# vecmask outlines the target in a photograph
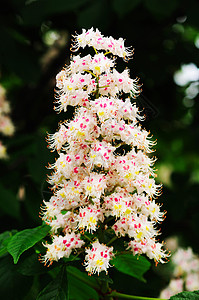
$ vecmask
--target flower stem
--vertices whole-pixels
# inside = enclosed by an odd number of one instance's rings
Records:
[[[91,242],[92,242],[94,241],[90,238],[84,233],[84,235],[83,236]]]
[[[126,144],[123,142],[119,143],[117,146],[116,144],[116,148],[120,148],[119,147]]]
[[[101,289],[101,293],[106,294],[107,293],[109,289],[109,285],[108,282],[104,281],[103,283],[102,281]]]
[[[112,52],[108,51],[105,53],[104,52],[104,56]]]
[[[99,88],[105,88],[110,86],[111,85],[107,85],[103,86],[99,86]]]
[[[71,261],[74,261],[83,251],[84,253],[84,250],[80,250],[73,258]]]
[[[97,55],[98,53],[95,47],[93,47],[94,50]]]
[[[99,93],[99,77],[96,77],[97,86],[96,93],[96,99],[99,98],[100,94]]]
[[[119,237],[115,236],[106,244],[107,246],[114,242],[117,238],[118,240],[118,238]]]
[[[82,282],[83,282],[89,286],[97,291],[99,291],[99,287],[97,283],[96,281],[96,283],[88,279],[84,276],[80,275],[82,274],[78,272],[79,273],[74,272],[71,270],[69,269],[71,268],[67,268],[67,272],[71,275],[78,279]]]
[[[116,291],[112,291],[111,293],[106,295],[106,296],[111,297],[115,297],[125,299],[129,299],[144,300],[166,300],[164,299],[158,298],[144,297],[131,295],[120,293]]]
[[[87,72],[91,74],[95,77],[97,76],[91,71],[89,70],[84,70],[84,72]]]

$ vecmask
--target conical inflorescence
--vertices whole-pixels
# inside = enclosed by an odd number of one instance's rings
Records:
[[[116,70],[116,56],[121,57],[126,61],[132,57],[132,49],[124,47],[124,40],[121,38],[117,40],[112,37],[104,37],[99,31],[92,28],[87,31],[83,29],[82,33],[75,36],[72,50],[76,51],[87,46],[93,48],[93,55],[89,54],[85,56],[72,55],[69,66],[58,73],[56,80],[57,93],[55,110],[66,112],[68,105],[75,107],[74,119],[67,121],[63,121],[55,134],[48,134],[49,148],[58,152],[58,157],[54,164],[49,166],[54,170],[48,181],[52,186],[53,195],[48,202],[44,200],[43,215],[43,220],[51,226],[52,242],[44,244],[47,250],[43,260],[47,265],[64,257],[68,258],[71,253],[85,255],[84,266],[90,274],[107,270],[110,265],[110,261],[117,252],[117,247],[110,244],[117,238],[126,250],[134,254],[144,254],[158,262],[164,262],[167,255],[163,249],[163,245],[155,239],[159,232],[155,226],[164,219],[164,214],[154,199],[160,194],[161,186],[155,183],[155,173],[153,167],[155,159],[149,155],[155,143],[151,139],[149,133],[138,123],[143,119],[136,106],[132,101],[140,92],[140,86],[137,79],[131,79],[127,68],[121,73]],[[108,242],[106,236],[111,236]]]

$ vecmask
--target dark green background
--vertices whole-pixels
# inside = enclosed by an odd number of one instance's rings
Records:
[[[15,229],[19,230],[40,225],[39,210],[43,199],[49,199],[50,191],[46,183],[47,164],[54,161],[54,154],[49,151],[45,142],[46,132],[54,133],[60,120],[70,118],[70,114],[56,115],[53,109],[54,88],[56,75],[70,58],[70,42],[71,36],[76,31],[80,33],[82,28],[98,28],[105,36],[110,35],[116,38],[122,37],[126,39],[126,45],[135,48],[134,60],[130,60],[127,66],[130,70],[133,78],[138,76],[143,84],[143,96],[138,98],[138,104],[145,112],[147,117],[143,125],[146,129],[151,131],[157,141],[156,154],[158,158],[157,166],[159,175],[158,180],[164,183],[163,194],[158,200],[163,204],[162,210],[167,210],[167,216],[161,227],[162,235],[161,240],[174,235],[179,235],[182,246],[190,246],[199,254],[199,152],[198,148],[199,132],[199,105],[197,97],[187,104],[184,104],[185,91],[189,84],[185,86],[177,86],[173,79],[173,75],[184,64],[193,63],[197,64],[199,60],[199,49],[194,45],[197,35],[199,39],[199,20],[198,16],[199,4],[198,0],[106,0],[42,0],[38,1],[10,0],[1,2],[0,17],[0,82],[7,90],[7,96],[12,106],[12,118],[16,128],[16,134],[11,138],[2,138],[8,146],[9,160],[0,162],[0,193],[1,231]],[[159,268],[147,273],[148,285],[141,284],[129,277],[123,275],[121,279],[117,273],[112,274],[116,285],[120,287],[120,291],[124,291],[135,294],[157,296],[161,287],[166,284],[165,278],[159,276]],[[46,42],[51,31],[57,32],[60,37],[49,47]],[[25,190],[25,195],[20,200],[18,195],[20,187]],[[124,68],[125,64],[121,61],[119,68]],[[48,278],[44,276],[43,281],[48,283]],[[36,290],[41,290],[38,281]]]

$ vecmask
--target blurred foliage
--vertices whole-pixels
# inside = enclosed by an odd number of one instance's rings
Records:
[[[199,24],[199,2],[195,0],[186,1],[174,0],[75,0],[5,0],[1,2],[0,19],[0,82],[7,90],[7,96],[12,108],[12,118],[16,126],[16,135],[7,140],[9,159],[1,162],[0,200],[1,232],[37,227],[42,223],[39,217],[40,206],[43,200],[50,198],[50,191],[46,183],[47,164],[54,161],[54,154],[49,151],[45,142],[46,132],[55,133],[58,121],[71,118],[72,112],[60,116],[55,114],[53,110],[55,75],[70,58],[70,36],[83,28],[97,27],[105,35],[111,35],[116,38],[122,37],[126,39],[126,44],[135,48],[134,60],[128,63],[132,77],[140,76],[144,94],[137,100],[140,107],[144,109],[146,116],[145,127],[150,130],[157,141],[158,173],[158,180],[164,184],[163,193],[159,200],[167,212],[167,217],[161,226],[164,239],[171,235],[180,235],[183,246],[191,246],[195,252],[199,254],[199,232],[198,228],[199,212],[199,155],[197,142],[199,138],[199,111],[198,92],[191,98],[187,98],[187,90],[193,82],[189,81],[183,86],[175,83],[173,77],[183,64],[198,64]],[[4,298],[17,299],[32,299],[52,280],[52,276],[41,273],[34,277],[23,275],[11,262],[12,258],[4,254],[0,272]],[[159,292],[156,287],[162,288],[166,281],[158,274],[158,268],[147,272],[147,285],[124,274],[119,277],[112,270],[113,286],[130,293],[151,296],[157,296]],[[12,294],[11,285],[17,288],[17,294]],[[32,286],[31,291],[27,290]]]

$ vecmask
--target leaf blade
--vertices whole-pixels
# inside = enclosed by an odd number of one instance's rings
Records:
[[[33,246],[43,238],[46,236],[50,229],[51,228],[47,225],[43,225],[32,229],[26,229],[22,231],[15,234],[9,242],[7,248],[8,251],[12,256],[14,260],[14,265],[18,262],[20,255],[25,251]]]
[[[111,264],[119,271],[123,273],[131,276],[136,278],[141,281],[145,282],[146,281],[143,276],[144,273],[149,269],[151,264],[150,263],[145,257],[139,256],[135,256],[132,254],[122,254],[117,256],[111,260]]]
[[[37,300],[68,300],[68,286],[67,275],[65,266],[63,266],[61,270],[54,280],[49,283],[39,294],[37,298]]]
[[[75,299],[82,300],[92,299],[95,300],[99,300],[99,296],[95,289],[94,290],[94,285],[96,285],[96,282],[94,278],[87,275],[87,274],[82,272],[75,267],[69,266],[67,268],[68,284],[69,290],[70,300],[77,300]],[[89,283],[88,281],[90,281],[90,285]]]
[[[175,295],[171,297],[170,296],[170,300],[181,300],[185,299],[190,300],[188,299],[193,300],[198,300],[199,298],[199,291],[195,291],[191,292],[185,291],[186,292],[182,292]]]
[[[7,253],[8,252],[7,247],[8,244],[12,237],[13,236],[18,232],[15,230],[11,230],[13,231],[6,231],[0,234],[0,257]]]
[[[8,254],[0,258],[0,281],[1,299],[12,299],[19,300],[24,299],[24,297],[28,292],[33,283],[33,277],[31,277],[23,276],[22,274],[18,273],[16,265],[13,264],[12,257]]]

